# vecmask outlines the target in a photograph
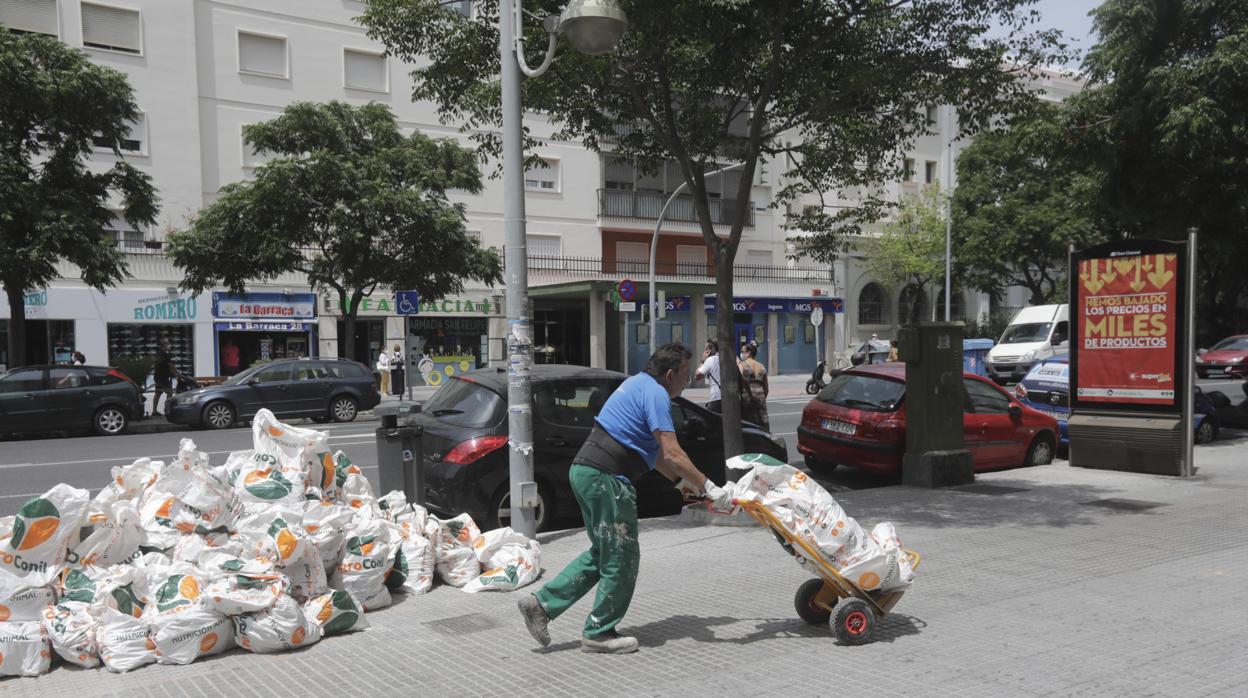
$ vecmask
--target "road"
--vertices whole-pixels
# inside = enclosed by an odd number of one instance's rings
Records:
[[[176,454],[180,438],[192,438],[200,449],[208,453],[213,464],[220,464],[231,451],[249,449],[251,440],[249,428],[238,428],[222,431],[191,431],[156,434],[134,434],[115,437],[49,437],[0,442],[0,516],[13,514],[28,499],[61,482],[90,489],[93,494],[110,481],[110,468],[126,464],[141,456],[166,459]],[[371,420],[345,424],[315,425],[330,433],[330,444],[336,450],[340,449],[364,469],[374,487],[378,488],[374,432],[378,422]],[[802,410],[810,398],[805,395],[775,398],[768,402],[772,431],[786,440],[791,464],[803,468],[803,461],[796,449],[796,432]],[[841,467],[831,474],[811,473],[831,492],[884,486],[892,483],[888,478]],[[1222,390],[1236,402],[1242,399],[1241,381],[1198,380],[1204,390]]]

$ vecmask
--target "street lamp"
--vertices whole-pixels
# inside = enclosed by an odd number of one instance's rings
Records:
[[[503,126],[503,175],[508,335],[509,492],[512,528],[531,538],[536,534],[536,507],[539,500],[537,484],[534,480],[530,374],[533,360],[533,337],[529,311],[524,190],[523,117],[520,89],[521,72],[533,78],[545,72],[554,58],[558,34],[563,33],[577,50],[594,56],[614,49],[627,26],[626,17],[613,0],[572,0],[559,17],[548,17],[543,20],[550,39],[544,59],[537,69],[530,69],[523,57],[522,0],[500,0],[499,45],[501,64],[501,103]]]

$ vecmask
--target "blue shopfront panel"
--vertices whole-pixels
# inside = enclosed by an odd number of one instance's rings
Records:
[[[815,332],[820,328],[815,328],[810,322],[808,313],[781,313],[778,318],[777,336],[773,344],[778,347],[778,367],[781,374],[807,373],[813,370],[816,360]]]

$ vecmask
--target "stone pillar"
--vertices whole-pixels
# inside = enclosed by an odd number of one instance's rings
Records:
[[[589,296],[589,364],[591,368],[606,368],[606,335],[606,310],[604,296],[601,291],[590,291]]]
[[[688,346],[693,353],[693,361],[700,365],[703,348],[708,338],[708,327],[707,314],[704,308],[703,294],[699,292],[690,295],[690,311],[693,329],[692,342]],[[700,380],[694,379],[692,374],[696,371],[696,367],[691,370],[691,385],[698,387],[705,387],[706,383],[705,379]]]
[[[767,371],[769,375],[779,375],[778,366],[778,356],[780,343],[777,339],[777,332],[779,325],[778,321],[779,315],[776,313],[766,313],[767,340],[769,344]]]

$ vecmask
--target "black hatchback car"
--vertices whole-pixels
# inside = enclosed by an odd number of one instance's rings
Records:
[[[445,515],[467,512],[487,530],[506,525],[510,517],[508,430],[506,399],[508,373],[501,369],[482,369],[453,377],[422,406],[422,412],[409,418],[409,424],[423,426],[423,467],[428,507]],[[534,365],[532,371],[534,470],[541,500],[536,513],[538,530],[547,530],[555,520],[580,513],[568,479],[569,466],[594,425],[594,417],[627,376],[613,371],[562,365]],[[678,441],[699,469],[718,484],[725,482],[721,416],[680,397],[670,403]],[[679,492],[659,472],[651,472],[637,482],[639,514],[660,515],[678,513],[682,502]],[[786,442],[753,424],[743,423],[745,452],[765,453],[787,463],[788,457]]]
[[[279,360],[246,369],[218,385],[191,390],[174,397],[166,415],[170,422],[219,429],[229,428],[239,420],[251,419],[260,409],[267,408],[280,418],[307,417],[319,422],[353,422],[360,410],[372,410],[381,400],[370,371],[362,364],[347,359],[320,358]]]
[[[70,431],[89,428],[101,435],[109,436],[124,433],[131,421],[143,414],[142,392],[135,383],[115,368],[92,366],[44,365],[16,368],[0,377],[0,433],[25,433]]]

